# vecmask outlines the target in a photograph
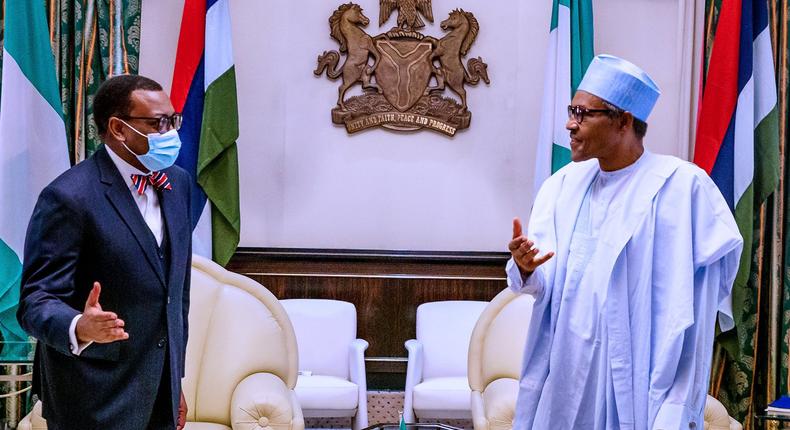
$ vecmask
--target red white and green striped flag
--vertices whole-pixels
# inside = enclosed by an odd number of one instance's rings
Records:
[[[27,336],[17,323],[15,314],[19,298],[23,251],[26,229],[36,201],[42,189],[58,175],[69,168],[68,149],[60,96],[56,76],[54,58],[51,50],[44,1],[10,0],[5,2],[5,36],[3,49],[2,94],[0,101],[0,231],[0,332],[5,342],[26,341]],[[2,359],[17,358],[15,353],[24,354],[25,348],[3,348]]]
[[[177,164],[189,172],[196,182],[192,187],[193,252],[210,258],[224,266],[235,252],[240,236],[239,179],[236,140],[239,134],[236,83],[232,49],[229,0],[185,0],[172,84],[171,98],[176,111],[183,112],[184,121],[179,133],[182,143]]]
[[[742,322],[744,313],[750,300],[748,283],[753,255],[753,223],[756,210],[777,187],[779,180],[779,119],[777,105],[777,93],[770,32],[767,0],[726,0],[722,4],[700,107],[694,157],[694,162],[707,172],[716,184],[733,212],[744,241],[744,247],[737,276],[732,291],[732,310],[736,326]]]
[[[537,149],[535,169],[535,192],[547,178],[571,160],[569,132],[564,128],[567,121],[567,108],[589,64],[594,56],[593,41],[593,13],[591,0],[553,0],[553,6],[549,42],[547,53],[541,121]]]

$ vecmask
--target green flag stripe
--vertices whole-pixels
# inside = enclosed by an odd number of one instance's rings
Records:
[[[559,9],[560,1],[556,0],[554,0],[552,6],[552,12],[550,28],[550,32],[556,30],[558,26],[559,18]],[[563,1],[566,3],[568,0]]]
[[[778,131],[778,112],[775,107],[758,125],[755,131],[754,149],[755,153],[755,165],[753,181],[736,204],[735,217],[740,231],[744,239],[745,250],[751,250],[753,227],[754,207],[759,205],[777,188],[779,176],[779,157],[777,141]],[[743,252],[733,291],[733,303],[741,303],[735,293],[746,287],[751,271],[751,252]],[[741,321],[742,306],[734,306],[734,317],[739,317],[734,321]]]
[[[5,313],[9,311],[15,312],[15,309],[19,301],[19,287],[21,279],[22,269],[22,265],[17,255],[4,241],[0,240],[0,313]],[[21,329],[15,317],[0,318],[0,331],[5,341],[22,341],[27,340],[27,334]]]
[[[741,256],[740,263],[732,291],[733,317],[736,324],[736,332],[740,333],[745,329],[741,323],[744,317],[744,312],[748,310],[738,304],[751,302],[752,289],[747,286],[752,271],[753,253],[748,250],[753,249],[755,207],[759,206],[775,189],[778,184],[779,157],[777,141],[778,133],[778,111],[775,107],[762,120],[756,127],[754,144],[755,158],[755,166],[753,180],[735,206],[735,219],[744,240],[744,251]],[[739,350],[739,343],[732,336],[720,337],[720,343],[733,356],[738,356]]]
[[[552,174],[556,172],[571,161],[571,151],[567,148],[556,144],[552,144]]]
[[[221,265],[226,265],[236,248],[240,235],[239,190],[238,165],[236,142],[238,135],[238,121],[235,67],[230,67],[208,86],[205,96],[198,162],[198,182],[205,192],[212,204],[212,237],[213,259]]]
[[[751,312],[748,308],[738,304],[753,303],[752,295],[753,289],[747,287],[751,274],[753,254],[747,250],[755,248],[754,223],[754,206],[755,202],[754,193],[754,184],[752,183],[746,189],[736,205],[734,216],[739,230],[744,240],[744,250],[741,254],[738,271],[733,285],[731,294],[733,317],[735,324],[735,329],[717,335],[717,342],[733,357],[740,357],[740,347],[739,340],[751,336],[743,331],[749,329],[743,325],[744,312]]]
[[[218,181],[214,184],[210,181],[206,181],[204,186],[216,188],[223,187],[227,190],[224,195],[216,196],[212,203],[212,211],[211,215],[212,225],[212,251],[213,259],[221,265],[225,265],[233,255],[238,245],[240,238],[240,218],[238,208],[239,204],[238,191],[238,174],[225,182]],[[221,174],[216,172],[238,171],[237,154],[237,147],[234,145],[225,151],[218,161],[205,170],[207,174],[217,176]]]
[[[593,12],[591,0],[573,0],[570,5],[571,17],[571,96],[573,97],[589,64],[594,56],[593,23]]]
[[[735,208],[735,219],[744,241],[745,245],[750,247],[752,242],[753,230],[754,204],[754,184],[750,184],[747,188]],[[742,303],[743,297],[738,297],[739,293],[743,293],[749,277],[751,269],[751,260],[752,256],[750,252],[742,252],[738,271],[732,292],[733,296],[732,303]],[[733,316],[737,327],[737,322],[741,321],[742,313],[744,309],[742,306],[733,306]]]
[[[42,96],[62,118],[63,116],[55,73],[54,60],[48,35],[48,27],[44,2],[38,1],[13,0],[6,2],[5,33],[4,49],[13,57],[24,74]],[[50,67],[41,67],[48,64]]]
[[[780,158],[778,144],[777,144],[779,133],[779,117],[776,105],[762,120],[757,126],[755,130],[755,139],[754,144],[755,156],[754,186],[756,202],[764,202],[768,195],[775,191],[779,181],[779,162]]]

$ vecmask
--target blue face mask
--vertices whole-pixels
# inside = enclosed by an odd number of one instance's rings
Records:
[[[124,147],[138,159],[145,167],[151,171],[160,171],[173,165],[177,159],[181,145],[180,137],[176,129],[172,129],[165,133],[152,133],[145,135],[124,121],[120,120],[126,125],[135,132],[148,139],[149,150],[146,154],[138,155],[132,151],[123,143]]]

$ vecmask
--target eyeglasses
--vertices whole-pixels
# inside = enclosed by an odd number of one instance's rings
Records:
[[[165,133],[172,129],[179,130],[182,124],[183,118],[182,113],[175,113],[171,116],[147,117],[140,117],[130,116],[120,117],[123,119],[130,119],[145,120],[152,127],[156,128],[159,133]]]
[[[590,114],[616,112],[616,111],[609,109],[589,109],[582,106],[574,105],[569,105],[567,108],[568,114],[568,118],[573,120],[580,124],[582,123],[585,117]]]

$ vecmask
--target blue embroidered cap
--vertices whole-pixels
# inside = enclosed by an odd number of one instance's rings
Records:
[[[652,110],[660,94],[659,88],[646,72],[630,62],[611,55],[601,54],[593,58],[577,90],[582,90],[599,97],[621,109],[631,112],[634,117],[646,122],[647,118]]]

